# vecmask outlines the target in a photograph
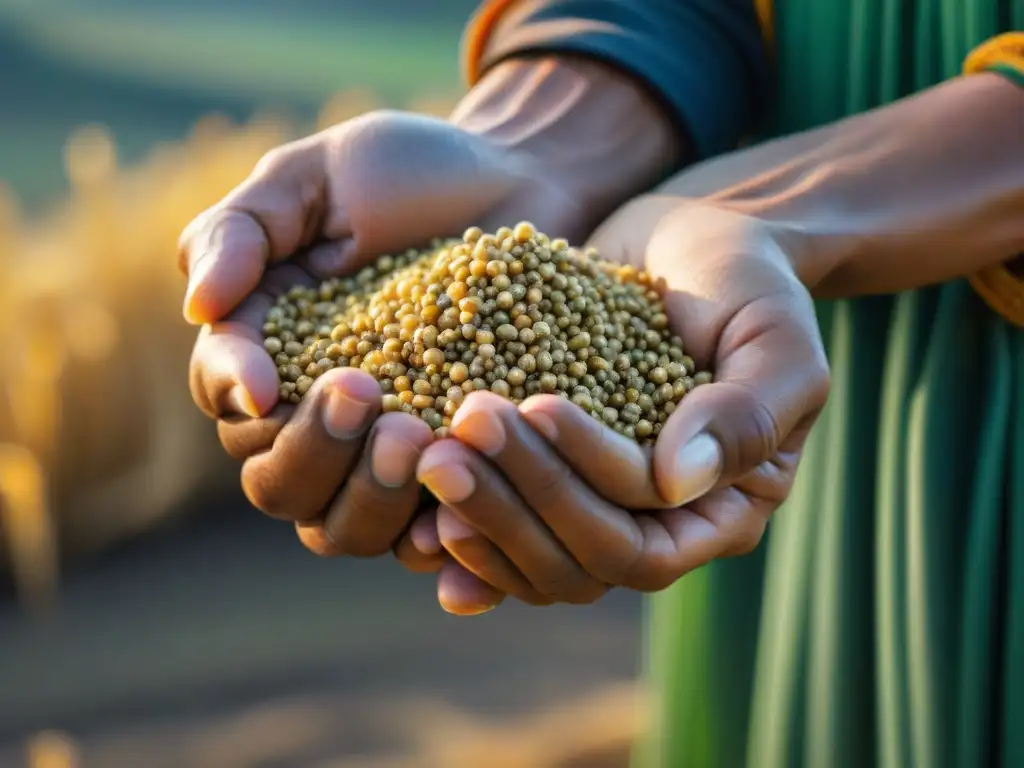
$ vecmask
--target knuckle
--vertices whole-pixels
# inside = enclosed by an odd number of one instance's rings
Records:
[[[324,190],[318,179],[304,178],[297,183],[297,198],[299,201],[300,209],[306,211],[322,209],[326,203],[324,199]],[[318,233],[314,232],[304,234],[303,242],[307,242]],[[315,222],[309,226],[314,227]]]
[[[410,128],[422,127],[411,123],[405,115],[398,111],[387,109],[377,109],[363,114],[341,124],[338,128],[346,143],[361,151],[355,154],[385,152],[397,148],[410,136]]]
[[[748,407],[745,411],[750,415],[747,424],[748,431],[747,438],[755,448],[757,461],[753,461],[753,456],[746,463],[755,465],[773,455],[782,439],[782,429],[775,416],[767,405],[751,393],[748,393]]]
[[[297,526],[297,534],[300,542],[305,549],[316,556],[327,558],[336,557],[342,554],[336,544],[331,540],[322,527],[318,525]]]
[[[218,435],[219,441],[224,451],[233,459],[242,461],[259,452],[259,448],[236,437],[233,432],[231,423],[227,420],[218,420],[217,425]]]
[[[300,522],[308,522],[318,517],[322,508],[312,508],[312,499],[301,484],[301,479],[296,479],[295,473],[287,471],[291,463],[278,457],[273,458],[273,450],[268,453],[263,453],[245,461],[242,466],[241,483],[244,494],[254,507],[272,518]]]
[[[296,519],[296,515],[289,513],[287,502],[287,494],[283,492],[275,478],[267,473],[260,471],[253,471],[247,463],[242,470],[242,488],[246,497],[254,507],[268,516],[280,519]]]
[[[280,172],[289,165],[294,154],[294,148],[289,144],[279,146],[275,147],[265,153],[256,163],[253,169],[253,176],[267,176],[274,175]]]
[[[748,516],[735,525],[730,537],[733,543],[728,550],[728,556],[742,556],[752,553],[759,546],[766,528],[766,518],[759,516]]]
[[[682,575],[673,565],[662,558],[652,557],[638,558],[632,566],[623,576],[623,586],[636,591],[647,593],[659,592],[673,585]]]

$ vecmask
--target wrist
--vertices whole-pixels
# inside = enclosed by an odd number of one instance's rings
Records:
[[[785,205],[777,205],[771,197],[738,202],[716,201],[717,206],[739,214],[750,222],[751,228],[756,230],[765,241],[782,253],[797,279],[816,297],[827,298],[832,294],[835,275],[842,273],[850,263],[855,262],[860,252],[871,245],[872,238],[838,214],[841,209],[829,210],[824,199],[821,207],[813,205],[798,214],[785,211]]]
[[[673,192],[700,197],[765,222],[790,249],[793,265],[802,282],[820,299],[898,292],[963,277],[1000,263],[1024,249],[1024,221],[1019,214],[1024,196],[1020,184],[1020,116],[1024,107],[1019,88],[995,75],[957,79],[887,106],[815,130],[769,142],[700,167],[670,184]]]
[[[545,188],[558,190],[585,221],[584,232],[588,231],[623,202],[655,185],[679,165],[685,149],[662,109],[628,77],[608,65],[580,58],[550,57],[509,60],[491,69],[457,106],[449,120],[459,128],[482,137],[499,150],[515,156],[519,164]]]
[[[739,259],[747,263],[771,264],[773,275],[786,275],[789,286],[800,285],[813,297],[823,264],[832,257],[823,251],[819,240],[792,222],[757,216],[748,210],[706,198],[680,198],[652,195],[641,199],[646,201],[633,212],[625,211],[622,221],[611,220],[620,242],[614,237],[604,237],[614,249],[634,258],[617,259],[637,267],[651,269],[650,254],[670,254],[670,258],[714,269],[710,262]]]

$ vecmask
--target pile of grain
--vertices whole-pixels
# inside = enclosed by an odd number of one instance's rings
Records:
[[[708,372],[695,372],[694,361],[685,354],[680,337],[672,334],[660,294],[647,273],[602,260],[597,253],[571,249],[565,240],[549,238],[526,222],[488,234],[471,227],[460,241],[436,241],[428,249],[383,256],[354,276],[327,280],[316,288],[297,287],[282,296],[266,316],[264,346],[279,367],[281,399],[297,404],[319,375],[338,366],[362,368],[380,381],[384,411],[403,411],[419,416],[440,436],[446,435],[452,417],[469,392],[487,389],[517,403],[536,393],[563,395],[618,432],[644,445],[652,444],[682,397],[695,387],[712,379]]]

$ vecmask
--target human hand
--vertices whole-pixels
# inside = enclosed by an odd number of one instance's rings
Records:
[[[242,184],[187,226],[181,240],[180,265],[190,278],[183,311],[187,320],[202,327],[193,352],[189,381],[196,404],[216,422],[223,447],[242,462],[242,485],[251,503],[269,515],[296,522],[301,542],[318,554],[376,555],[387,551],[407,528],[421,496],[413,471],[420,452],[432,439],[428,427],[415,417],[400,413],[379,416],[381,391],[372,376],[358,369],[335,369],[320,377],[298,406],[278,403],[279,372],[263,347],[261,327],[276,298],[295,284],[314,285],[324,277],[352,272],[376,255],[422,244],[437,235],[458,234],[471,223],[493,227],[528,216],[557,232],[575,230],[577,210],[536,161],[444,121],[393,112],[378,111],[272,151]],[[399,547],[407,565],[418,570],[437,570],[442,557],[418,555],[414,547]]]
[[[641,267],[664,281],[666,307],[672,326],[699,367],[711,367],[715,380],[688,393],[665,423],[654,449],[648,451],[597,423],[574,404],[554,396],[531,397],[519,407],[483,392],[468,397],[453,419],[452,438],[430,445],[419,458],[418,475],[442,503],[436,514],[437,537],[446,550],[480,580],[530,603],[595,601],[611,585],[649,591],[663,589],[688,572],[713,559],[750,552],[759,543],[769,518],[790,491],[806,436],[828,397],[828,369],[811,298],[794,273],[789,257],[799,245],[755,219],[722,206],[654,196],[638,199],[610,219],[591,240],[604,257]],[[440,586],[439,597],[448,611],[474,614],[482,609],[457,589],[463,582]]]

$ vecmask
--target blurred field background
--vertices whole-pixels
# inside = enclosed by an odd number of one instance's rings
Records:
[[[241,179],[264,151],[289,138],[381,105],[444,113],[460,93],[456,44],[474,0],[292,0],[288,4],[266,0],[0,0],[0,566],[0,768],[312,766],[347,768],[607,768],[625,765],[626,744],[643,716],[635,685],[640,605],[634,596],[615,593],[594,609],[526,609],[510,605],[478,619],[456,620],[436,608],[430,578],[409,576],[391,561],[322,561],[302,551],[288,528],[248,509],[237,488],[237,468],[219,453],[213,430],[191,405],[184,376],[193,333],[178,318],[183,281],[174,269],[174,242],[185,223]]]

